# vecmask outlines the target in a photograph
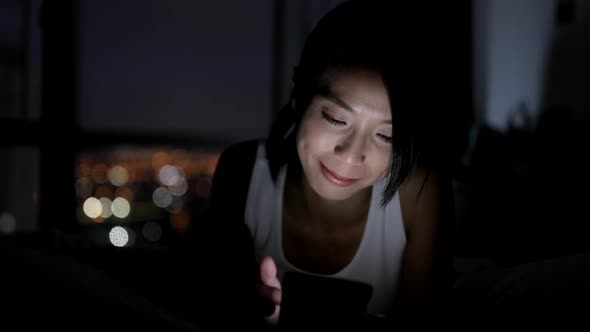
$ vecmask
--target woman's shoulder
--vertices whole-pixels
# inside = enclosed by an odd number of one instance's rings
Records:
[[[450,183],[450,179],[447,173],[442,169],[433,166],[421,160],[418,160],[400,187],[400,195],[404,196],[405,200],[416,203],[420,201],[420,199],[427,199],[425,191],[432,190],[437,192],[442,188],[447,187]]]
[[[217,164],[213,177],[211,195],[211,205],[218,208],[242,211],[246,200],[249,184],[259,145],[264,141],[258,140],[250,140],[233,144],[224,149]]]
[[[430,216],[448,218],[449,209],[453,207],[452,192],[452,185],[448,174],[442,170],[422,162],[417,162],[408,176],[402,184],[399,190],[401,207],[403,212],[404,222],[407,232],[411,232],[415,225],[419,217]]]
[[[231,145],[224,149],[220,156],[215,172],[214,178],[230,178],[234,179],[239,178],[245,178],[249,179],[252,168],[256,159],[258,148],[263,141],[264,140],[249,140],[247,141],[242,141]]]

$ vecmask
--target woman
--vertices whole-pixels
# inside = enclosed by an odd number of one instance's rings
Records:
[[[215,232],[224,240],[224,252],[217,252],[217,268],[248,272],[239,278],[242,287],[236,285],[236,278],[226,281],[226,290],[244,290],[257,283],[257,295],[276,306],[267,312],[266,322],[274,327],[280,313],[282,277],[287,270],[359,281],[372,285],[373,291],[367,311],[375,317],[390,317],[393,324],[405,324],[414,327],[439,321],[450,287],[451,260],[448,229],[452,222],[452,195],[450,186],[439,166],[426,152],[426,140],[417,121],[422,119],[422,114],[414,106],[416,92],[405,63],[413,55],[401,49],[391,51],[387,12],[369,1],[350,1],[339,6],[324,16],[308,37],[298,66],[294,69],[292,99],[281,111],[267,139],[236,144],[222,153],[214,178],[211,199],[210,220]]]

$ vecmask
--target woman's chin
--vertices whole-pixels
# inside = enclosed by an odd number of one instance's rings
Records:
[[[315,191],[317,195],[327,200],[334,201],[341,201],[345,200],[349,198],[359,191],[355,186],[343,187],[328,183],[324,183],[320,184],[312,185],[313,190]]]

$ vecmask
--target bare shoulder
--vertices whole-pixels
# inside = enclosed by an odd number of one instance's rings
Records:
[[[452,193],[452,184],[448,175],[444,172],[425,166],[425,164],[418,162],[408,176],[400,188],[400,201],[406,229],[407,233],[420,226],[415,224],[428,220],[428,222],[438,222],[438,220],[451,218],[453,204]]]
[[[432,168],[424,167],[422,163],[418,163],[400,189],[400,200],[404,224],[406,228],[407,241],[404,253],[404,260],[402,276],[402,286],[403,308],[407,311],[404,316],[408,318],[408,327],[421,325],[423,317],[439,317],[447,309],[452,284],[453,232],[453,215],[454,209],[451,183],[445,172]]]
[[[412,170],[400,188],[400,193],[406,198],[416,202],[422,199],[428,199],[428,192],[433,190],[437,191],[450,183],[447,176],[444,173],[432,168],[426,166],[425,164],[418,162]]]

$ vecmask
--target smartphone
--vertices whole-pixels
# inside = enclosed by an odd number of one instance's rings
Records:
[[[368,304],[373,292],[372,286],[366,283],[346,279],[314,275],[293,271],[287,271],[284,276],[282,283],[282,295],[281,310],[277,325],[279,331],[335,330],[352,331],[360,331],[363,326]]]

